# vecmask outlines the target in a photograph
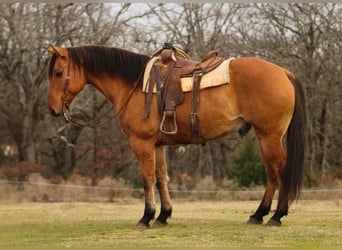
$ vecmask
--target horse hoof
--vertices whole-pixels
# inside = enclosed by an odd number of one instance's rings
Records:
[[[147,223],[147,225],[141,222],[138,222],[135,226],[134,230],[135,229],[140,230],[149,229],[150,227]]]
[[[168,223],[167,222],[163,222],[156,220],[152,226],[152,228],[159,228],[167,226]]]
[[[247,222],[247,224],[252,224],[259,225],[263,223],[263,222],[262,218],[261,220],[257,220],[256,218],[252,217],[251,216]]]
[[[278,226],[278,227],[282,225],[283,224],[279,221],[273,220],[275,219],[271,219],[267,222],[266,226]]]

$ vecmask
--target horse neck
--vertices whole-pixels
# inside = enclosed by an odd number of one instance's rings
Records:
[[[101,93],[111,101],[116,109],[117,110],[125,103],[128,97],[133,90],[133,87],[132,87],[127,84],[126,84],[124,80],[118,77],[114,78],[109,76],[101,75],[103,76],[90,77],[89,83],[99,90]]]

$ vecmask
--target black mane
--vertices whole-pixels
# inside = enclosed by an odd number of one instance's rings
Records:
[[[113,77],[117,76],[121,76],[122,78],[126,79],[128,84],[133,85],[138,79],[140,77],[142,78],[143,71],[148,60],[149,60],[149,56],[139,54],[122,49],[112,47],[89,45],[90,46],[71,47],[67,48],[71,59],[75,64],[76,66],[80,67],[82,66],[86,72],[93,74],[99,74],[104,73],[108,74]],[[55,57],[52,57],[50,63],[49,74],[52,73],[53,65],[55,61]]]

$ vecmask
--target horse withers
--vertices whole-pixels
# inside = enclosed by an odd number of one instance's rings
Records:
[[[48,75],[49,82],[48,105],[51,114],[55,116],[63,115],[68,122],[73,121],[68,113],[68,107],[76,95],[88,84],[93,85],[111,101],[115,108],[123,132],[129,139],[131,147],[137,159],[144,182],[145,206],[143,217],[138,221],[137,227],[149,227],[155,215],[156,209],[154,191],[155,185],[159,192],[161,204],[160,214],[154,222],[154,226],[166,225],[172,211],[168,187],[167,168],[163,144],[181,144],[202,143],[239,131],[244,135],[251,127],[255,131],[267,176],[267,185],[261,202],[255,213],[250,216],[248,224],[262,224],[264,215],[268,215],[277,184],[280,188],[276,210],[266,225],[281,225],[281,218],[288,213],[289,204],[299,197],[302,184],[305,147],[305,101],[302,87],[297,77],[286,69],[261,59],[250,57],[233,59],[228,64],[230,83],[204,89],[199,92],[199,100],[197,108],[197,115],[201,140],[191,138],[190,123],[191,92],[185,92],[183,102],[176,107],[176,115],[177,132],[166,136],[159,129],[161,118],[157,105],[157,96],[153,93],[148,117],[144,117],[144,109],[146,93],[142,91],[142,77],[146,65],[151,57],[112,47],[87,45],[86,46],[63,48],[52,46],[48,49],[52,56],[49,64]]]

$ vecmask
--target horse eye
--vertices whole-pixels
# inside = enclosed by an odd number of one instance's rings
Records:
[[[63,73],[63,71],[56,71],[55,76],[58,78],[62,77]]]

